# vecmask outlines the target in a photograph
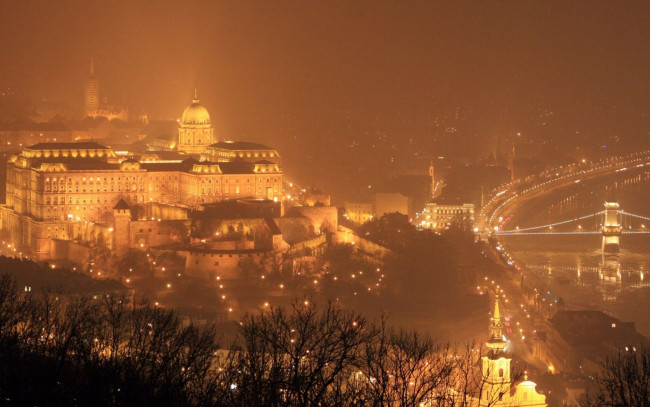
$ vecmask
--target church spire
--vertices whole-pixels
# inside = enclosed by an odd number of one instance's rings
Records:
[[[91,57],[90,66],[90,75],[93,76],[94,74],[94,62],[93,57]]]
[[[504,340],[503,329],[503,325],[501,319],[499,307],[499,296],[497,293],[495,296],[494,310],[489,329],[490,333],[490,337],[486,344],[487,348],[494,354],[498,354],[504,351],[508,343]]]
[[[195,86],[194,93],[194,98],[193,102],[196,103],[198,103],[199,102],[198,97],[197,89]]]

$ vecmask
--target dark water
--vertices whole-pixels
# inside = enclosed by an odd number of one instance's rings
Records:
[[[620,253],[603,256],[601,252],[601,235],[589,235],[523,236],[501,238],[507,249],[519,263],[524,263],[532,281],[551,291],[554,298],[561,298],[570,309],[602,309],[623,320],[635,322],[639,331],[650,337],[650,234],[625,234],[620,237]],[[592,181],[576,183],[521,204],[510,214],[512,218],[503,229],[528,228],[576,218],[602,211],[605,200],[618,201],[621,210],[650,218],[650,169],[644,168],[631,169]],[[557,232],[580,231],[598,231],[603,221],[603,215],[536,231]],[[632,231],[650,230],[650,220],[641,219],[618,215],[625,230]]]

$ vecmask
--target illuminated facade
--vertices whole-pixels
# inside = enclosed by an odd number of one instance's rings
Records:
[[[250,162],[255,162],[262,160],[281,165],[281,158],[276,150],[265,145],[247,142],[231,141],[226,140],[215,143],[209,146],[201,153],[201,159],[210,161],[219,162],[243,161]]]
[[[458,204],[459,205],[449,204],[440,204],[432,202],[428,202],[426,205],[421,223],[421,227],[432,229],[444,229],[449,228],[452,224],[457,224],[461,225],[465,224],[472,225],[475,219],[474,214],[474,205],[470,203]]]
[[[218,156],[209,154],[200,161],[192,157],[172,160],[160,160],[154,153],[135,156],[127,152],[116,153],[113,149],[94,142],[63,143],[39,143],[23,149],[19,154],[12,156],[7,165],[6,204],[0,208],[2,227],[10,239],[38,259],[47,259],[54,255],[57,241],[63,240],[94,244],[104,243],[114,249],[118,226],[135,213],[125,216],[125,206],[134,209],[151,204],[163,204],[192,209],[204,204],[235,199],[276,200],[282,196],[282,172],[278,162],[279,154],[271,148],[250,143],[231,143],[238,148],[232,151],[236,154],[213,161],[205,158]],[[185,141],[180,147],[185,153],[202,152],[212,143],[212,129],[207,111],[195,100],[184,112],[184,119],[179,132],[179,141]]]
[[[508,344],[504,336],[504,327],[500,315],[498,294],[495,300],[494,311],[490,326],[490,337],[486,343],[488,354],[481,359],[481,371],[483,384],[479,398],[472,403],[477,406],[494,406],[503,407],[507,406],[518,407],[547,407],[546,397],[536,392],[536,384],[525,377],[523,382],[512,384],[510,363],[511,359],[506,356],[505,352]]]
[[[362,224],[371,220],[374,218],[374,212],[372,203],[366,202],[348,202],[346,201],[344,206],[346,211],[344,216],[350,221]]]
[[[179,152],[183,152],[189,154],[199,154],[205,151],[208,146],[212,145],[214,141],[213,128],[210,120],[210,116],[206,108],[200,104],[195,91],[195,96],[191,104],[184,110],[180,124],[178,135],[178,142],[177,147]]]

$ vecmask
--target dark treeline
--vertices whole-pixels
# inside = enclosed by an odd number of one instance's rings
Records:
[[[329,303],[318,306],[307,300],[296,300],[289,308],[269,308],[242,318],[236,342],[220,345],[216,328],[182,324],[174,312],[131,301],[123,297],[106,296],[96,299],[80,296],[70,297],[20,292],[7,274],[0,276],[0,396],[4,405],[73,406],[167,406],[298,406],[395,405],[414,406],[427,402],[436,405],[467,405],[469,396],[481,393],[481,379],[475,372],[481,351],[472,346],[456,349],[441,345],[418,332],[392,329],[383,318],[374,324],[358,314]],[[448,391],[453,387],[461,390],[457,393]]]
[[[329,302],[319,306],[306,299],[296,300],[287,308],[268,308],[244,317],[240,323],[237,341],[220,345],[216,328],[182,324],[174,312],[131,301],[124,297],[104,296],[98,299],[81,296],[60,297],[46,293],[38,294],[19,292],[8,274],[0,275],[0,398],[2,405],[17,406],[432,406],[471,406],[481,397],[481,406],[495,405],[502,395],[499,390],[485,386],[480,372],[481,348],[471,345],[452,347],[440,344],[419,332],[392,328],[384,318],[373,322],[358,314]],[[605,363],[589,405],[624,406],[648,405],[649,359],[646,350],[630,355],[622,355]],[[516,381],[523,370],[515,368],[511,378]]]
[[[124,297],[105,296],[98,300],[87,297],[61,297],[54,294],[29,294],[17,292],[14,281],[5,273],[0,278],[0,395],[5,405],[57,405],[74,406],[95,405],[189,405],[206,397],[211,388],[206,385],[211,375],[214,354],[218,348],[214,329],[182,325],[174,312],[155,308],[144,304],[135,305]]]
[[[645,348],[637,350],[622,352],[607,358],[603,361],[600,373],[594,378],[593,387],[587,393],[587,398],[584,403],[584,407],[598,407],[602,406],[613,407],[650,407],[650,350]]]

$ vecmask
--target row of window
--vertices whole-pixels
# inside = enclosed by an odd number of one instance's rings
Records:
[[[57,178],[53,178],[50,183],[50,178],[46,178],[44,188],[45,191],[56,191],[59,189],[64,192],[66,183],[63,177],[57,183]],[[79,177],[76,177],[76,181],[75,190],[79,192],[80,186],[84,192],[87,188],[86,177],[82,177],[84,184],[79,185]],[[223,183],[240,183],[240,178],[232,179],[225,178]],[[107,177],[104,177],[103,189],[107,192],[108,185],[105,183],[108,183]],[[72,191],[72,187],[71,178],[68,178],[68,191]],[[144,184],[141,182],[143,177],[139,177],[140,184],[139,185],[140,190],[144,190]],[[111,190],[114,190],[114,177],[110,177],[111,186]],[[94,184],[87,184],[92,193]],[[267,184],[271,183],[271,179],[266,177],[266,182]],[[202,184],[206,184],[206,178],[200,180]],[[278,183],[278,178],[273,178],[273,183]],[[249,183],[251,182],[251,178],[247,178],[245,182]],[[207,183],[212,183],[212,178],[207,179]],[[98,191],[100,191],[101,185],[96,185]],[[264,182],[264,178],[259,178],[260,183]],[[159,182],[159,177],[155,175],[155,180]],[[215,179],[213,183],[219,183],[219,179]],[[132,177],[132,181],[136,181],[136,176]],[[168,176],[168,180],[172,181],[172,176]],[[89,181],[93,183],[93,177],[90,177]],[[117,181],[121,182],[121,177],[117,177]],[[97,177],[97,182],[101,182],[100,177]],[[124,177],[124,181],[128,181],[128,177]],[[149,180],[153,181],[152,177],[150,175]],[[165,182],[164,175],[161,180]],[[174,176],[174,180],[177,180],[177,176]],[[119,189],[122,184],[118,184]],[[128,189],[128,184],[124,187]]]
[[[80,177],[78,176],[74,178],[75,183],[84,182],[102,182],[102,177],[99,176],[95,177],[88,177],[84,176]],[[66,177],[57,178],[59,177],[46,177],[44,182],[57,182],[61,183],[66,181]],[[143,176],[135,177],[137,176],[131,176],[130,180],[134,181],[138,180],[143,181]],[[116,177],[111,177],[110,178],[110,182],[114,182],[117,177],[117,182],[122,180],[122,176],[118,176]],[[73,179],[72,177],[67,177],[67,182],[72,183]],[[103,177],[103,182],[108,182],[109,178],[107,177]],[[129,181],[129,177],[124,175],[124,181]],[[149,180],[153,179],[150,175]],[[156,176],[156,181],[159,178]],[[169,179],[171,180],[171,175]]]
[[[136,190],[144,191],[144,184],[139,184],[139,186],[135,183],[131,185],[127,184],[117,184],[117,190],[115,185],[111,184],[110,187],[110,191],[112,192],[116,191],[121,192],[123,188],[125,192],[126,191],[138,191]],[[74,189],[75,192],[102,192],[102,188],[98,185],[97,185],[96,191],[91,184],[88,188],[85,184],[81,186],[76,185]],[[54,186],[50,189],[49,185],[45,185],[44,192],[65,192],[65,186],[61,186],[60,189]],[[103,192],[108,192],[109,188],[106,184],[103,187]],[[69,185],[67,191],[69,192],[73,192],[73,189],[71,185]],[[152,187],[150,184],[150,191]]]

